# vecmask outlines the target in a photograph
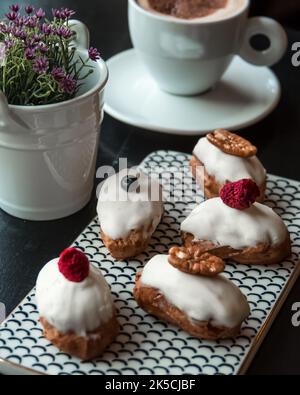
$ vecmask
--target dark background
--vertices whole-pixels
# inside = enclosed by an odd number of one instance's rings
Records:
[[[279,106],[268,118],[254,126],[241,131],[242,135],[250,139],[258,146],[260,158],[270,173],[300,180],[300,106],[299,102],[300,90],[300,68],[293,67],[291,63],[291,44],[300,40],[300,1],[294,0],[252,0],[251,15],[266,15],[274,17],[284,24],[289,36],[289,48],[283,60],[273,68],[282,83],[282,98]],[[36,223],[15,219],[0,211],[0,301],[5,303],[8,313],[13,309],[34,285],[37,274],[45,263],[59,254],[61,250],[70,245],[77,236],[95,215],[95,198],[87,207],[77,214],[59,221]],[[45,8],[49,14],[52,7],[67,6],[77,11],[77,17],[90,27],[92,44],[100,50],[103,58],[107,59],[117,53],[131,47],[127,24],[127,0],[55,0],[41,1],[18,1],[23,5],[31,4]],[[149,153],[158,149],[171,149],[190,153],[198,137],[171,136],[143,130],[123,124],[106,115],[102,128],[98,165],[116,165],[120,156],[128,158],[129,165],[136,165]],[[300,374],[300,328],[293,328],[291,321],[292,314],[291,307],[294,303],[300,301],[300,281],[298,281],[249,369],[248,374]],[[0,0],[0,15],[4,14],[12,1]]]

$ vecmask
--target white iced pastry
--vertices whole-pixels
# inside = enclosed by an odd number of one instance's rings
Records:
[[[181,231],[192,234],[196,242],[201,240],[210,241],[217,245],[224,246],[229,246],[238,249],[254,246],[260,243],[264,243],[273,246],[283,243],[286,239],[288,234],[287,228],[282,220],[272,209],[265,205],[256,202],[250,208],[243,210],[238,210],[230,207],[223,203],[222,198],[214,198],[206,201],[197,206],[185,220],[181,223]]]
[[[243,179],[252,179],[259,186],[264,184],[266,177],[266,171],[256,155],[249,158],[244,158],[227,154],[209,142],[206,137],[202,137],[198,142],[194,149],[193,153],[203,164],[208,174],[215,177],[216,181],[220,183],[224,183],[227,181],[234,182]]]
[[[149,234],[155,230],[160,221],[164,211],[164,207],[162,199],[162,190],[159,182],[140,171],[133,169],[124,169],[121,172],[110,177],[105,181],[100,191],[97,208],[98,215],[101,228],[104,234],[115,240],[120,239],[124,239],[129,236],[130,232],[134,230],[142,230],[146,239]],[[128,175],[139,176],[138,181],[138,188],[133,188],[128,191],[122,187],[122,179]]]
[[[40,272],[36,284],[36,296],[37,306],[41,317],[45,318],[49,324],[50,324],[62,333],[73,332],[80,336],[85,336],[87,333],[95,330],[112,318],[113,312],[113,304],[110,289],[104,277],[99,270],[90,265],[89,276],[82,281],[77,283],[67,280],[58,269],[58,258],[46,264]]]
[[[250,312],[248,302],[237,286],[223,276],[219,275],[215,277],[205,277],[188,274],[178,270],[168,263],[168,255],[156,255],[147,263],[143,270],[141,278],[141,283],[146,286],[158,289],[163,294],[167,301],[183,311],[189,317],[191,321],[204,322],[210,322],[213,326],[229,328],[234,328],[239,325],[246,319]]]

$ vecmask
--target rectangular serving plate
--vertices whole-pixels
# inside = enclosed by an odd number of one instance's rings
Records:
[[[147,251],[134,259],[119,262],[112,259],[99,237],[100,229],[97,218],[83,231],[74,244],[88,255],[92,264],[101,269],[111,287],[114,300],[118,309],[121,328],[119,336],[100,359],[90,362],[83,362],[59,351],[43,337],[35,301],[34,288],[0,326],[0,372],[7,374],[181,374],[244,374],[267,333],[300,273],[300,264],[298,260],[300,249],[300,183],[292,180],[271,175],[268,176],[267,195],[266,203],[282,216],[291,233],[293,254],[291,258],[278,265],[266,266],[250,266],[228,263],[224,274],[234,282],[247,296],[251,309],[251,315],[244,324],[240,335],[235,339],[222,340],[215,342],[201,341],[172,326],[162,322],[146,313],[137,306],[132,295],[135,275],[152,256],[158,253],[166,253],[171,245],[180,244],[180,223],[199,201],[203,200],[202,194],[192,179],[188,167],[189,155],[171,151],[157,151],[148,156],[139,167],[143,170],[161,178],[165,191],[168,187],[172,192],[171,197],[165,204],[165,214],[152,239]],[[183,173],[184,177],[176,177]]]

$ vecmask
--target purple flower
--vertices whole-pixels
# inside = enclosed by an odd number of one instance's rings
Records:
[[[75,12],[73,10],[66,8],[62,8],[60,9],[52,9],[52,13],[55,18],[63,20],[68,19],[74,15],[75,15]]]
[[[40,19],[44,17],[45,16],[45,12],[44,11],[42,8],[39,8],[36,12],[35,14],[38,19]]]
[[[41,28],[41,30],[43,33],[44,34],[47,36],[51,34],[52,33],[52,29],[51,25],[44,23]]]
[[[77,86],[76,80],[72,77],[73,76],[68,75],[60,82],[61,86],[65,92],[66,93],[72,95],[70,94],[74,94]]]
[[[26,39],[27,36],[25,31],[22,29],[20,28],[16,28],[12,30],[12,34],[17,38],[24,39],[22,40]]]
[[[95,48],[94,47],[90,47],[88,50],[88,53],[89,57],[92,61],[96,61],[101,58],[99,51]]]
[[[42,35],[37,33],[32,36],[32,41],[33,43],[37,43],[41,41],[43,37],[42,36]]]
[[[11,21],[15,21],[18,17],[18,14],[16,12],[12,11],[12,12],[7,13],[9,14],[5,14],[6,18]]]
[[[25,16],[21,16],[23,17],[18,17],[20,18],[16,19],[15,24],[16,26],[20,26],[21,27],[26,24],[28,18]]]
[[[61,68],[53,68],[52,72],[51,73],[53,78],[58,82],[60,86],[64,91],[66,93],[70,95],[74,94],[76,90],[77,84],[76,80],[70,75],[66,75],[63,69]]]
[[[18,13],[19,9],[20,11],[20,7],[17,3],[16,5],[13,5],[9,6],[9,9],[14,12],[17,13]]]
[[[64,26],[62,26],[57,29],[56,30],[56,34],[61,37],[67,39],[71,38],[74,34],[71,29],[68,28]]]
[[[25,55],[26,59],[31,60],[33,60],[35,57],[35,48],[29,47],[27,47],[25,51]]]
[[[28,18],[27,19],[25,23],[26,26],[30,28],[35,28],[37,25],[37,18],[34,16],[32,16]]]
[[[54,18],[62,19],[61,18],[61,11],[58,9],[52,9],[52,13]]]
[[[48,50],[48,48],[45,43],[41,42],[40,42],[38,46],[39,51],[43,54],[45,54]]]
[[[29,35],[25,41],[26,45],[26,49],[27,48],[35,49],[36,47],[36,42],[33,40],[32,39]]]
[[[34,36],[28,36],[26,40],[26,47],[31,48],[37,48],[39,42],[41,41],[42,37],[40,35],[36,34],[32,35]]]
[[[53,68],[51,73],[53,77],[56,81],[60,82],[65,79],[66,76],[64,71],[63,70],[63,69],[56,67],[54,68]]]
[[[6,31],[7,34],[11,34],[13,30],[13,27],[7,26]]]
[[[6,49],[9,49],[14,45],[15,41],[11,39],[5,39],[4,42]]]
[[[34,10],[33,6],[29,6],[31,5],[25,7],[26,14],[27,13],[29,16],[33,11]]]
[[[67,8],[63,8],[65,9],[61,9],[61,17],[65,18],[63,19],[68,19],[73,16],[75,15],[75,11],[72,10]]]
[[[49,63],[48,59],[44,56],[39,56],[41,57],[36,58],[33,64],[33,70],[40,74],[43,74],[47,72],[49,68]]]

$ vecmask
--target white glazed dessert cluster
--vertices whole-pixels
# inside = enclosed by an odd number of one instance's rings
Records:
[[[220,274],[224,270],[225,264],[224,260],[230,259],[239,263],[256,264],[267,264],[278,263],[290,254],[290,240],[288,231],[282,220],[271,208],[255,202],[261,191],[252,179],[244,179],[233,183],[226,183],[220,193],[220,197],[210,199],[199,205],[181,224],[181,228],[184,247],[174,247],[169,250],[169,255],[157,255],[148,262],[142,272],[137,274],[134,295],[137,302],[143,309],[159,318],[176,325],[192,335],[204,339],[213,340],[235,336],[239,332],[242,322],[248,317],[250,310],[246,298],[234,284]]]
[[[221,128],[205,138],[200,139],[194,150],[194,156],[199,157],[207,172],[204,180],[209,187],[214,182],[213,191],[220,196],[205,201],[194,209],[190,215],[181,223],[181,230],[184,247],[174,247],[169,250],[169,255],[157,255],[148,262],[142,272],[137,274],[134,295],[138,304],[149,313],[178,326],[192,335],[203,339],[218,339],[236,335],[250,311],[246,298],[235,285],[220,274],[224,269],[226,260],[230,259],[238,263],[253,264],[271,264],[278,263],[291,254],[290,235],[282,219],[270,208],[260,203],[256,202],[259,196],[263,197],[266,172],[256,156],[257,149],[248,141]],[[192,159],[191,164],[192,173],[196,162]]]
[[[238,287],[223,275],[226,260],[247,264],[271,264],[280,262],[292,252],[289,233],[282,219],[270,208],[256,201],[261,192],[257,183],[265,183],[266,172],[255,155],[257,149],[251,143],[227,131],[221,130],[208,138],[200,139],[193,154],[199,156],[206,169],[215,179],[224,184],[219,192],[219,196],[205,201],[194,209],[181,225],[183,247],[174,247],[169,250],[169,255],[157,255],[150,259],[141,272],[137,273],[134,291],[134,296],[139,306],[155,316],[177,326],[195,337],[212,340],[231,337],[238,334],[244,320],[248,317],[250,310],[247,300]],[[36,297],[45,336],[61,350],[84,359],[91,359],[102,354],[104,350],[115,338],[119,327],[109,287],[101,273],[89,264],[87,257],[80,251],[72,248],[64,251],[59,258],[51,261],[41,271],[37,280]],[[103,241],[112,255],[118,259],[129,257],[145,250],[150,238],[160,221],[164,210],[161,187],[158,181],[135,169],[125,169],[106,180],[101,189],[97,208]]]

